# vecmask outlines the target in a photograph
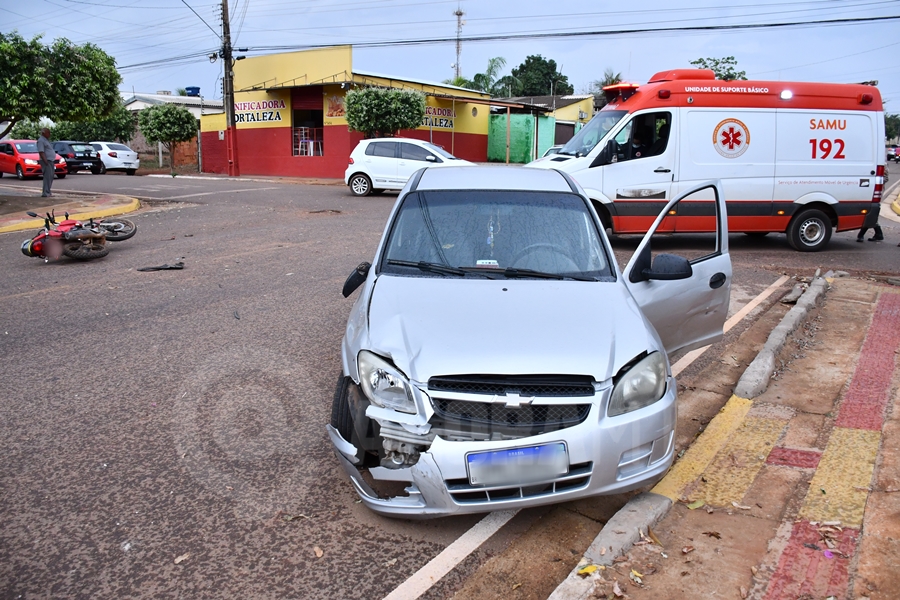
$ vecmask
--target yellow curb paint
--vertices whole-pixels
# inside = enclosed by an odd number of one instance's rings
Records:
[[[70,214],[70,218],[83,221],[93,218],[97,219],[117,215],[129,213],[139,209],[141,205],[139,200],[135,198],[131,198],[129,203],[111,207],[106,209],[89,211],[82,213],[74,214]],[[4,233],[18,231],[34,229],[40,229],[44,224],[44,219],[30,219],[24,221],[0,227],[0,233]]]
[[[751,400],[738,397],[733,395],[719,413],[709,424],[706,429],[688,449],[662,480],[653,488],[652,492],[668,497],[674,502],[678,501],[687,485],[695,481],[705,470],[739,427],[752,406]]]
[[[703,474],[704,483],[701,483],[697,493],[692,495],[691,500],[703,500],[708,504],[715,506],[726,506],[734,502],[740,503],[752,484],[774,446],[787,425],[788,420],[754,417],[746,417]]]
[[[862,524],[868,489],[871,484],[876,458],[880,443],[881,435],[878,431],[843,428],[834,428],[812,480],[799,516],[810,521],[839,521],[844,526],[859,528]]]
[[[898,198],[893,201],[891,205],[892,210],[897,214],[900,215],[900,198]]]

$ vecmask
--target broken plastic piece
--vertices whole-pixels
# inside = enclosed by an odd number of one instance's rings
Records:
[[[184,268],[184,262],[177,262],[172,265],[166,264],[158,266],[138,268],[137,271],[141,271],[145,272],[149,271],[170,270],[180,270]]]

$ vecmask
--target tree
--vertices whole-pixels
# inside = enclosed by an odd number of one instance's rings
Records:
[[[76,45],[64,38],[57,39],[49,47],[42,44],[40,35],[28,41],[15,32],[7,34],[0,32],[0,123],[8,123],[0,131],[0,138],[6,135],[17,122],[24,120],[38,121],[42,116],[55,121],[80,121],[103,118],[114,109],[119,99],[118,86],[121,80],[112,57],[93,44]]]
[[[470,89],[475,89],[474,85],[472,81],[460,75],[451,79],[446,79],[441,82],[452,86]]]
[[[716,58],[699,58],[689,63],[701,69],[709,69],[713,71],[718,79],[727,81],[736,80],[747,80],[746,71],[736,71],[737,63],[736,59],[732,56],[728,56],[720,59]]]
[[[11,137],[14,139],[24,139],[37,140],[43,127],[51,128],[51,124],[45,121],[41,122],[28,120],[24,120],[16,123],[11,130]]]
[[[502,77],[496,81],[493,87],[494,91],[493,95],[503,97],[515,97],[521,95],[522,83],[518,78],[511,74]]]
[[[608,86],[617,84],[622,82],[622,74],[610,68],[606,68],[602,79],[593,81],[585,87],[584,92],[594,95],[595,99],[595,105],[602,107],[607,103],[603,88]]]
[[[572,94],[574,90],[573,86],[569,84],[568,78],[557,71],[557,66],[554,60],[548,60],[539,55],[531,55],[520,65],[512,70],[511,75],[520,82],[520,88],[517,95],[525,96],[560,95]]]
[[[347,122],[350,130],[362,132],[368,137],[392,136],[400,130],[417,128],[422,124],[426,106],[425,95],[418,91],[392,88],[370,88],[351,90],[347,93],[345,101]]]
[[[198,126],[197,120],[191,112],[185,108],[174,104],[165,103],[144,109],[139,112],[139,121],[140,129],[147,141],[151,143],[161,142],[169,152],[170,158],[170,165],[174,171],[173,156],[174,144],[190,140],[197,135]]]
[[[89,141],[118,141],[126,143],[133,138],[136,127],[136,115],[125,108],[120,99],[112,113],[102,120],[81,122],[67,121],[59,122],[51,128],[51,135],[53,139],[64,139]]]
[[[886,140],[892,140],[900,136],[900,115],[896,114],[888,114],[886,112],[884,116],[885,120],[885,124]]]
[[[501,88],[494,89],[499,79],[500,72],[506,64],[506,60],[502,57],[495,57],[489,59],[487,67],[484,73],[479,73],[474,76],[472,81],[476,90],[495,95]]]

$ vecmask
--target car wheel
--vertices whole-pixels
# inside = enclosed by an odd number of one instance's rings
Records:
[[[371,193],[372,187],[371,181],[368,176],[361,174],[354,174],[349,181],[349,186],[353,195],[358,196],[365,196]]]
[[[17,179],[22,180],[26,179],[23,171],[21,165],[17,165],[16,168],[16,175]]]
[[[55,176],[59,179],[63,179],[65,178],[67,174],[65,173],[60,173]]]
[[[803,252],[817,252],[826,246],[832,234],[832,228],[831,221],[825,213],[817,209],[807,209],[802,211],[793,218],[788,227],[787,234],[789,244],[796,250]]]
[[[99,174],[106,174],[107,170],[105,164],[101,163],[99,169]]]
[[[131,176],[135,175],[136,170],[134,169],[126,169],[126,175]]]
[[[366,418],[363,413],[360,417],[368,421],[365,434],[366,439],[362,439],[358,433],[359,429],[354,421],[354,413],[349,400],[350,388],[355,385],[351,378],[340,374],[334,394],[331,418],[331,424],[340,434],[344,439],[354,445],[357,449],[358,466],[365,466],[370,467],[379,465],[379,454],[377,449],[380,445],[376,429],[377,423]]]
[[[100,174],[102,173],[101,168],[97,167],[94,167],[90,169],[90,171],[91,173],[97,175],[95,174]]]

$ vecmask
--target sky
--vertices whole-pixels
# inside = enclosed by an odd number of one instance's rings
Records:
[[[248,48],[248,56],[323,45],[353,44],[353,69],[429,81],[452,79],[456,62],[457,10],[462,10],[461,74],[469,79],[485,70],[489,59],[500,56],[507,61],[502,76],[534,54],[553,59],[578,94],[583,92],[609,68],[631,82],[646,82],[654,73],[675,68],[691,68],[690,61],[703,57],[733,57],[751,80],[843,82],[878,81],[887,112],[900,113],[900,17],[900,0],[679,0],[564,2],[513,0],[231,0],[229,7],[233,47]],[[221,1],[193,0],[0,0],[0,32],[18,31],[25,38],[42,35],[44,43],[63,37],[77,43],[92,42],[114,57],[122,75],[121,91],[150,93],[199,85],[203,97],[221,98],[222,59],[211,63],[207,56],[221,47]],[[788,27],[728,29],[720,27],[791,23]],[[809,22],[873,18],[877,20],[838,24],[815,24]],[[690,28],[718,28],[688,31],[663,31],[659,29]],[[446,40],[409,45],[421,40]],[[467,39],[489,36],[490,40]]]

